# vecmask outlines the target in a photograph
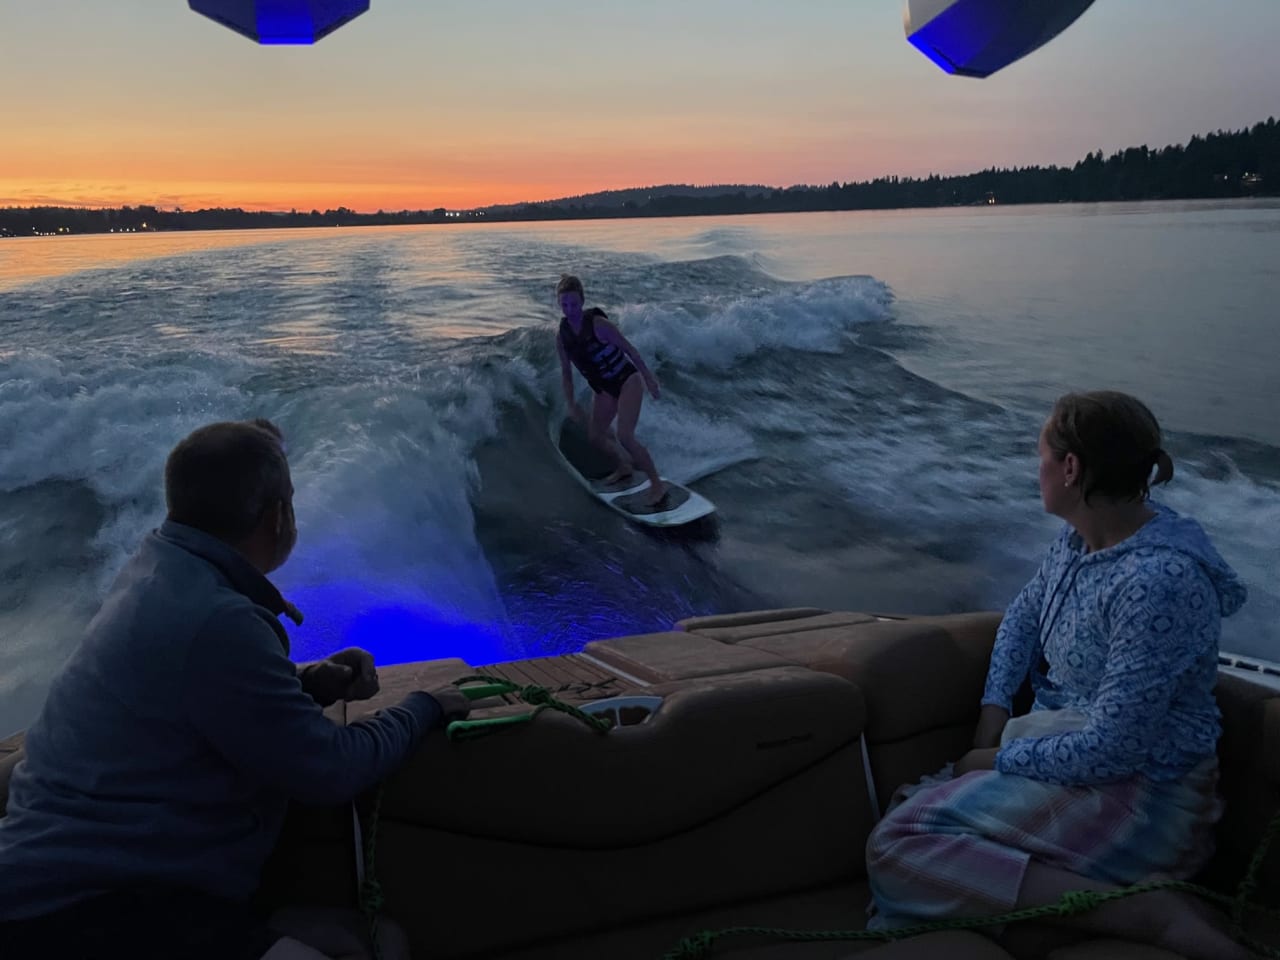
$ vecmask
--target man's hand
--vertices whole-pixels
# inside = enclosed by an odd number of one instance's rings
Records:
[[[471,700],[456,685],[448,685],[428,692],[434,698],[442,710],[442,725],[446,725],[451,722],[464,719],[470,714]]]
[[[998,746],[1005,726],[1009,719],[1009,712],[1001,707],[987,704],[982,707],[974,738],[973,745],[974,749],[986,749]]]
[[[953,771],[953,776],[958,777],[970,772],[981,770],[994,770],[996,756],[999,748],[990,748],[988,749],[975,749],[970,751],[954,764]]]
[[[344,701],[367,700],[379,692],[379,684],[372,655],[366,651],[358,648],[347,648],[325,659],[302,667],[299,674],[304,690],[323,706],[327,706],[340,700]]]

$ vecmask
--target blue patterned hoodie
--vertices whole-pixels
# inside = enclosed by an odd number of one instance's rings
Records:
[[[1089,554],[1082,539],[1068,524],[1050,549],[1037,574],[1011,604],[998,631],[982,703],[1009,709],[1015,692],[1030,673],[1037,709],[1073,709],[1085,714],[1085,727],[1053,735],[1011,740],[997,753],[996,770],[1049,782],[1076,784],[1112,782],[1140,774],[1155,780],[1175,780],[1214,752],[1222,728],[1213,690],[1216,682],[1221,619],[1237,612],[1248,593],[1196,521],[1153,503],[1156,515],[1127,540]]]

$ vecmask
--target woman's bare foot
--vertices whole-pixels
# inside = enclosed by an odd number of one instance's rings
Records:
[[[1161,929],[1155,944],[1191,960],[1254,960],[1255,955],[1232,937],[1227,931],[1227,919],[1194,896],[1173,891],[1161,891],[1148,896],[1154,898],[1146,906],[1161,922]]]
[[[310,946],[290,937],[281,937],[259,960],[331,960],[330,956]]]
[[[651,483],[649,489],[645,492],[643,502],[647,506],[654,507],[659,505],[666,496],[668,491],[667,483],[660,481],[656,484]]]
[[[599,482],[604,486],[612,486],[632,477],[634,472],[632,468],[628,467],[619,467]]]
[[[1055,917],[1047,922],[1093,935],[1150,944],[1191,960],[1254,960],[1253,954],[1227,934],[1225,918],[1199,899],[1170,889],[1139,893],[1104,902],[1086,911],[1065,917]],[[1060,903],[1065,894],[1076,892],[1108,893],[1120,888],[1091,880],[1033,860],[1028,865],[1017,900],[1018,909]]]

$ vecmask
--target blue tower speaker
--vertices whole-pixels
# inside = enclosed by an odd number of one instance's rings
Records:
[[[299,45],[312,44],[370,9],[370,0],[188,0],[191,9],[263,45]]]
[[[904,27],[908,40],[946,72],[971,77],[984,78],[1032,52],[1065,30],[1092,4],[1094,0],[907,0],[904,12]]]

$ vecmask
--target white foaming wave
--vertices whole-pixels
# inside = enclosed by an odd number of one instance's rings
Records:
[[[22,605],[16,609],[0,609],[0,707],[0,737],[8,736],[28,725],[39,709],[54,673],[69,654],[83,625],[83,613],[75,603],[69,603],[64,584],[49,583],[31,586],[25,593]]]
[[[0,598],[0,735],[28,724],[38,709],[53,673],[73,648],[86,619],[144,533],[163,517],[162,477],[164,460],[175,441],[203,423],[247,415],[248,399],[233,382],[243,379],[243,365],[212,355],[174,355],[146,366],[134,358],[74,363],[26,350],[0,354],[0,548],[25,558],[20,570],[41,570],[6,584]],[[100,528],[76,533],[77,522],[58,515],[44,518],[24,535],[4,496],[14,495],[16,505],[30,502],[22,490],[48,483],[73,483],[88,489],[102,508]]]
[[[817,441],[820,452],[815,455],[823,474],[836,482],[859,507],[899,523],[906,522],[926,533],[936,530],[938,538],[954,531],[999,529],[1014,555],[1028,555],[1019,545],[1052,532],[1058,521],[1044,518],[1036,491],[1036,459],[1030,455],[997,454],[975,437],[1008,429],[1007,424],[992,422],[979,425],[971,414],[967,429],[962,418],[952,422],[960,430],[940,433],[937,423],[929,424],[920,416],[903,416],[890,427],[881,420],[855,426],[852,450],[847,440]]]
[[[247,394],[242,386],[258,368],[244,361],[212,354],[180,354],[131,360],[117,356],[88,367],[30,351],[0,356],[0,494],[48,481],[72,481],[90,488],[104,508],[104,523],[91,540],[93,583],[76,588],[101,595],[145,533],[163,519],[163,463],[175,443],[197,427],[218,420],[266,415],[284,428],[293,467],[303,541],[293,561],[282,571],[285,582],[299,583],[340,576],[376,581],[433,582],[432,594],[469,615],[494,615],[499,603],[490,570],[475,541],[469,494],[479,479],[471,455],[476,445],[497,434],[501,405],[536,387],[537,377],[530,363],[518,358],[482,371],[463,363],[430,367],[389,381],[331,385],[295,392]]]
[[[106,555],[102,574],[109,579],[135,546],[141,531],[155,523],[163,512],[161,480],[164,460],[175,441],[205,422],[246,415],[248,400],[234,381],[243,380],[245,363],[208,354],[172,355],[162,364],[123,359],[75,366],[45,354],[26,352],[0,357],[0,492],[9,492],[50,480],[81,482],[93,490],[107,511],[107,519],[92,545]]]
[[[294,458],[299,544],[291,561],[274,577],[282,590],[321,598],[333,584],[358,584],[364,593],[410,600],[469,619],[490,619],[501,616],[501,601],[494,578],[475,535],[469,495],[476,481],[474,465],[464,445],[437,425],[427,424],[412,432],[389,431],[375,417],[367,424],[352,424]]]
[[[758,459],[759,452],[750,433],[741,426],[723,419],[716,419],[678,399],[669,399],[659,404],[645,403],[637,429],[637,436],[649,449],[662,475],[681,484],[692,483],[735,465]]]
[[[1044,513],[1038,494],[1036,457],[1029,455],[994,455],[981,444],[957,445],[954,439],[914,430],[905,422],[892,432],[859,433],[851,454],[847,443],[826,453],[823,474],[837,483],[860,508],[882,515],[886,521],[918,530],[921,540],[971,539],[976,546],[975,591],[984,606],[1002,610],[1034,571],[1062,521]],[[1155,499],[1200,522],[1216,547],[1250,590],[1249,601],[1239,613],[1223,622],[1223,650],[1280,662],[1280,554],[1273,531],[1280,528],[1280,487],[1247,477],[1233,467],[1225,478],[1203,474],[1196,464],[1181,461],[1173,484],[1155,489]]]
[[[1280,552],[1275,533],[1280,527],[1280,487],[1251,478],[1241,473],[1225,455],[1218,455],[1219,464],[1229,466],[1225,477],[1203,475],[1194,464],[1180,460],[1174,480],[1166,487],[1156,488],[1156,499],[1200,522],[1227,563],[1231,565],[1249,590],[1249,599],[1239,613],[1223,622],[1223,650],[1280,662]]]
[[[528,362],[518,358],[481,370],[462,364],[429,368],[397,381],[326,388],[291,401],[286,407],[300,538],[295,555],[275,578],[285,593],[327,604],[326,593],[332,590],[382,597],[389,603],[431,611],[434,616],[475,623],[501,623],[505,617],[503,601],[492,570],[477,539],[470,498],[480,481],[472,451],[481,443],[498,435],[501,407],[536,387],[537,375]],[[339,635],[359,611],[330,609],[328,628]],[[321,645],[331,647],[342,638],[332,635]]]
[[[869,277],[849,277],[804,284],[780,292],[708,302],[695,309],[652,303],[624,306],[617,312],[620,327],[656,369],[667,363],[683,369],[703,367],[723,371],[742,359],[765,349],[784,349],[821,353],[838,353],[849,331],[860,324],[887,321],[892,297],[886,284]]]
[[[490,567],[476,539],[469,495],[479,481],[472,454],[476,445],[497,434],[502,406],[537,388],[537,376],[529,363],[519,358],[478,369],[466,362],[390,372],[387,379],[344,383],[339,375],[320,387],[264,389],[271,367],[206,353],[105,359],[91,366],[30,352],[0,355],[0,496],[49,481],[68,481],[88,487],[102,507],[102,524],[87,544],[73,539],[46,544],[64,573],[44,583],[16,583],[5,593],[0,625],[9,641],[0,659],[14,711],[0,716],[0,728],[28,723],[52,674],[119,569],[163,515],[163,463],[174,444],[193,429],[216,420],[266,415],[283,428],[294,474],[300,541],[294,557],[273,577],[312,614],[299,637],[303,650],[321,655],[343,644],[346,632],[372,602],[430,611],[430,621],[503,624],[503,605]],[[14,546],[10,518],[0,512],[0,542]]]

